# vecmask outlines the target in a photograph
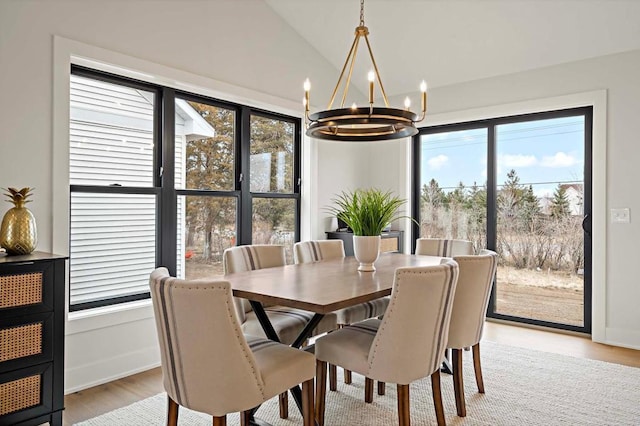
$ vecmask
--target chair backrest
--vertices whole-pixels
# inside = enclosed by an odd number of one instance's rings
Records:
[[[467,240],[447,239],[423,238],[418,238],[416,241],[416,246],[415,255],[424,255],[448,257],[467,255],[473,255],[473,243]]]
[[[457,256],[453,258],[459,265],[459,276],[454,301],[447,347],[457,349],[472,346],[480,341],[485,320],[487,308],[497,266],[497,254],[489,250],[482,250],[477,256]]]
[[[286,263],[286,257],[284,245],[245,245],[228,248],[223,252],[223,266],[224,274],[243,272],[273,267],[284,266]],[[245,313],[252,310],[251,306],[246,299],[234,298],[239,319],[242,324],[246,321]],[[264,304],[265,307],[270,305]]]
[[[440,368],[446,346],[453,300],[458,274],[458,264],[450,259],[445,263],[435,266],[398,268],[396,272],[390,302],[371,347],[368,358],[370,377],[382,381],[400,384],[406,384],[431,374]]]
[[[280,266],[284,266],[286,263],[285,249],[283,245],[245,245],[228,248],[223,252],[223,262],[224,274],[242,272]]]
[[[345,257],[344,245],[342,240],[337,239],[335,240],[323,240],[299,242],[294,244],[294,255],[295,263],[307,263],[311,262]]]
[[[190,281],[170,277],[166,268],[158,268],[150,275],[150,288],[160,349],[164,388],[171,398],[180,405],[216,416],[221,416],[231,412],[238,412],[260,404],[264,399],[264,383],[251,350],[244,337],[234,311],[230,285],[227,281]]]

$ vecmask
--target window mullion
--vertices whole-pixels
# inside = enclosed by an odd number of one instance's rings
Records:
[[[241,180],[239,175],[237,180],[241,193],[240,197],[238,221],[238,245],[252,244],[252,196],[250,192],[250,137],[251,133],[250,124],[251,112],[249,107],[242,107],[239,114],[239,148],[238,152],[240,168],[239,172],[242,176]]]
[[[175,90],[170,88],[163,88],[162,93],[162,151],[162,158],[161,195],[158,201],[159,213],[158,240],[159,248],[158,252],[159,264],[168,268],[170,274],[175,276],[177,267],[177,249],[176,245],[177,225],[177,198],[175,188]]]

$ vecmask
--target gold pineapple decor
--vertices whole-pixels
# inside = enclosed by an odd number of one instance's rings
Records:
[[[31,196],[32,188],[27,187],[19,190],[12,188],[7,188],[5,194],[10,200],[4,200],[13,203],[14,207],[7,211],[3,218],[0,228],[0,247],[4,247],[9,255],[22,255],[31,253],[35,248],[37,244],[37,235],[36,224],[34,216],[25,206],[25,204],[32,201],[27,199]]]

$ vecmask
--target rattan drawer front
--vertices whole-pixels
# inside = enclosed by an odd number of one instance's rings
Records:
[[[4,275],[0,276],[0,309],[24,306],[42,303],[43,299],[43,272],[31,272],[29,273],[10,275]]]
[[[41,404],[41,375],[33,375],[16,380],[0,384],[0,416],[27,408]]]
[[[42,353],[43,343],[43,323],[35,323],[21,326],[0,329],[0,362],[4,362],[10,360],[35,355]]]
[[[396,237],[392,237],[390,238],[384,238],[380,240],[380,251],[381,253],[388,252],[392,252],[399,251],[398,243],[398,238]]]

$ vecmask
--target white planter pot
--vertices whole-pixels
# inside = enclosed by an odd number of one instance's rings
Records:
[[[354,255],[360,264],[357,271],[370,272],[375,271],[374,261],[378,260],[381,236],[355,236],[354,234],[353,239]]]

